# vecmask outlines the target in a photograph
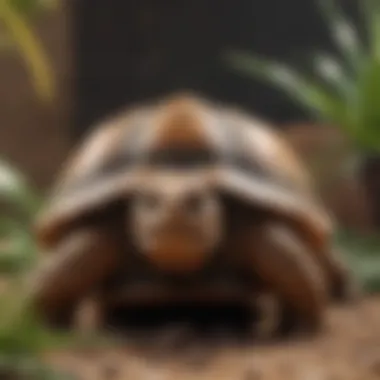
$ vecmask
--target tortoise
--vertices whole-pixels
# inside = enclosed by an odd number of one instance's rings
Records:
[[[241,111],[187,92],[180,92],[156,101],[137,105],[97,124],[64,166],[49,201],[36,222],[36,238],[44,254],[32,277],[31,293],[32,301],[41,314],[50,318],[60,315],[91,295],[104,305],[162,302],[166,300],[211,300],[233,298],[252,303],[263,292],[268,291],[290,310],[295,319],[309,331],[317,331],[323,326],[324,314],[329,300],[348,300],[353,298],[353,278],[341,255],[332,246],[333,221],[315,194],[312,179],[282,135],[268,124]]]

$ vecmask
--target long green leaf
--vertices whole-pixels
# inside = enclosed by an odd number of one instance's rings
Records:
[[[380,61],[372,60],[366,66],[360,73],[357,79],[357,96],[351,107],[356,128],[355,134],[358,140],[368,149],[376,151],[380,153],[380,109],[379,105],[380,93]]]
[[[27,181],[23,174],[14,166],[4,159],[0,159],[0,201],[9,203],[19,208],[21,212],[28,216],[34,216],[35,212],[39,209],[41,201]]]
[[[52,10],[57,8],[59,0],[9,0],[12,7],[13,8],[24,15],[29,17],[39,13],[46,10]]]
[[[9,0],[9,3],[12,8],[21,13],[24,15],[31,15],[38,11],[41,7],[41,4],[39,0]]]
[[[352,92],[355,87],[354,86],[353,78],[352,74],[348,74],[346,69],[338,59],[326,53],[314,53],[312,58],[314,70],[318,79],[322,82],[324,82],[330,86],[341,97],[345,98]]]
[[[341,52],[344,56],[347,62],[353,69],[357,69],[361,63],[363,54],[363,47],[360,41],[360,39],[354,25],[344,13],[335,0],[318,0],[318,4],[326,20],[327,24],[336,43]]]
[[[370,50],[368,54],[373,58],[380,59],[380,4],[378,0],[360,0],[359,2],[365,22],[367,30],[368,35],[368,39]]]
[[[12,38],[16,43],[23,57],[33,80],[34,86],[42,101],[49,102],[52,100],[55,94],[55,80],[49,60],[44,50],[34,32],[26,17],[13,6],[11,0],[0,0],[0,17]]]
[[[342,126],[348,133],[352,133],[353,129],[347,116],[348,116],[346,105],[343,99],[329,90],[324,86],[318,84],[284,65],[257,58],[251,55],[244,53],[234,52],[236,53],[227,54],[226,59],[232,66],[248,75],[273,85],[280,90],[286,93],[301,105],[319,117]]]

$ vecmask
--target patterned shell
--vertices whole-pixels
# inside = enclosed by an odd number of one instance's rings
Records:
[[[47,247],[54,245],[78,218],[128,194],[141,162],[154,162],[167,157],[173,161],[196,157],[204,164],[212,164],[215,183],[219,188],[231,194],[246,204],[259,204],[277,213],[296,226],[314,244],[323,244],[332,232],[332,223],[313,191],[313,183],[304,167],[281,134],[263,122],[234,109],[188,94],[177,94],[159,102],[137,106],[107,120],[94,127],[93,131],[76,150],[63,168],[49,201],[37,221],[36,230],[39,241]]]

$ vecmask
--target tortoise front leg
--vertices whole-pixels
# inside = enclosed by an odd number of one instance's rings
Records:
[[[322,271],[307,248],[290,229],[282,225],[268,223],[258,227],[248,228],[239,239],[239,243],[242,248],[245,266],[277,297],[285,304],[285,309],[289,308],[293,311],[302,326],[309,332],[316,332],[322,328],[324,319],[324,313],[328,295],[324,275]]]
[[[303,225],[301,231],[299,225],[293,225],[294,229],[299,232],[299,237],[303,239],[304,244],[306,245],[316,261],[321,267],[326,277],[329,297],[332,301],[341,302],[345,302],[356,301],[360,298],[362,291],[361,285],[357,280],[349,266],[344,259],[343,253],[335,247],[331,240],[324,235],[319,236],[308,229],[306,232]]]
[[[38,313],[50,320],[74,307],[84,298],[93,293],[94,288],[109,276],[118,266],[121,260],[120,242],[115,235],[102,229],[90,228],[74,232],[63,240],[56,248],[54,252],[49,253],[29,278],[29,294],[31,302]]]

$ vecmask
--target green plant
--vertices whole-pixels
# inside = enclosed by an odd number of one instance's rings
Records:
[[[5,27],[3,34],[0,34],[1,42],[1,46],[3,49],[17,48],[19,51],[29,72],[36,91],[41,100],[47,102],[53,98],[55,91],[55,85],[53,71],[46,53],[38,37],[31,24],[31,18],[35,15],[42,11],[56,6],[58,0],[0,0],[0,20]]]
[[[40,206],[42,199],[28,182],[24,175],[13,166],[4,160],[0,160],[0,203],[3,211],[0,217],[0,274],[9,273],[14,273],[27,268],[31,265],[36,257],[36,248],[31,230],[31,223]]]
[[[58,342],[57,336],[45,329],[34,316],[25,297],[22,281],[22,276],[31,266],[37,256],[37,251],[30,228],[31,223],[39,207],[41,200],[23,174],[12,165],[4,160],[0,160],[0,203],[2,207],[2,213],[0,217],[0,274],[1,278],[0,303],[0,376],[9,373],[13,374],[18,366],[28,368],[29,372],[24,374],[25,378],[48,379],[55,379],[51,376],[47,378],[44,374],[47,370],[39,362],[36,357],[41,350],[49,347],[54,343]]]
[[[364,157],[380,154],[380,0],[360,0],[361,13],[365,22],[367,39],[363,42],[359,37],[359,31],[338,5],[336,0],[317,0],[328,27],[339,51],[336,56],[323,52],[312,52],[312,65],[306,69],[297,69],[288,64],[279,62],[245,52],[238,51],[228,52],[224,58],[234,69],[244,73],[251,77],[272,85],[289,96],[294,101],[309,111],[310,115],[333,127],[341,129],[349,139],[348,146],[339,147],[342,151],[335,156],[340,162],[336,167],[350,175],[354,164]],[[380,291],[380,241],[379,237],[367,238],[358,236],[353,233],[339,232],[336,238],[335,244],[344,251],[352,268],[368,291]],[[327,181],[334,185],[334,174],[329,173]],[[332,162],[328,160],[322,164],[330,166]]]
[[[60,348],[69,348],[81,346],[92,347],[111,343],[108,337],[96,336],[79,336],[75,333],[59,332],[48,329],[36,316],[29,302],[28,290],[25,286],[25,276],[36,262],[37,256],[37,247],[30,227],[42,204],[43,200],[24,175],[15,166],[10,164],[4,159],[0,160],[0,202],[3,212],[0,216],[0,378],[5,377],[5,373],[17,374],[19,379],[54,380],[74,379],[71,377],[52,371],[41,364],[39,355],[51,349]]]
[[[309,72],[293,69],[288,65],[284,64],[243,52],[235,51],[226,54],[226,60],[235,68],[255,78],[260,79],[275,86],[290,96],[299,104],[304,107],[314,116],[344,131],[355,149],[359,151],[378,154],[380,149],[380,0],[360,0],[360,5],[366,25],[367,41],[363,42],[359,37],[359,32],[337,4],[336,0],[319,0],[318,3],[324,15],[332,37],[339,48],[340,54],[335,57],[326,53],[314,53],[312,57],[313,67]]]
[[[375,236],[369,237],[364,237],[354,233],[351,231],[339,231],[335,237],[335,244],[337,248],[343,252],[352,270],[359,280],[363,285],[365,290],[370,293],[376,293],[380,291],[380,258],[379,254],[380,250],[380,238]]]

